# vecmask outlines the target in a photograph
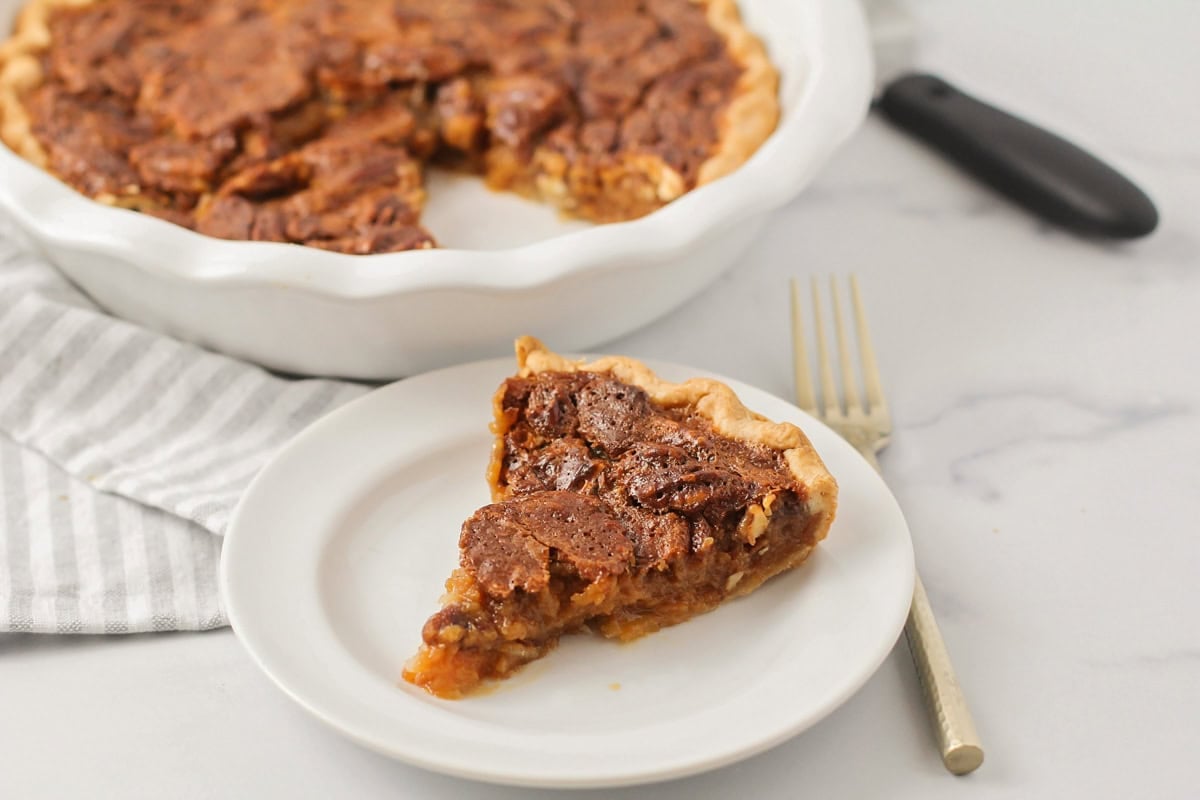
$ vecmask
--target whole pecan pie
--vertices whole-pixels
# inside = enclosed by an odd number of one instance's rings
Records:
[[[528,336],[517,342],[518,374],[502,383],[494,397],[494,449],[488,476],[494,502],[476,511],[461,527],[459,564],[447,581],[441,609],[423,626],[423,645],[402,671],[404,679],[444,698],[459,698],[490,678],[502,678],[552,649],[562,635],[584,630],[627,641],[711,610],[729,598],[749,593],[770,578],[803,562],[829,529],[836,509],[837,486],[804,434],[792,424],[771,422],[747,409],[728,386],[713,380],[693,379],[679,385],[661,380],[640,362],[617,356],[579,364],[550,352]]]
[[[570,214],[599,222],[636,218],[738,167],[773,130],[778,118],[777,77],[760,43],[743,25],[732,0],[70,0],[30,0],[0,53],[0,135],[11,148],[93,199],[151,214],[221,238],[292,242],[355,254],[433,247],[433,236],[421,226],[424,165],[430,163],[483,175],[490,186],[543,200]]]

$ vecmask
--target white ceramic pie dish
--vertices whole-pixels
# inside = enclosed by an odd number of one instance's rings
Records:
[[[184,339],[289,372],[362,378],[392,378],[507,351],[515,335],[532,333],[567,351],[586,350],[645,324],[684,302],[734,263],[759,232],[768,213],[794,197],[863,119],[874,77],[861,8],[844,0],[739,0],[746,24],[764,40],[781,77],[782,118],[776,131],[743,167],[636,221],[598,226],[558,219],[552,210],[516,197],[488,192],[477,179],[433,177],[424,221],[443,245],[442,249],[354,257],[295,245],[217,240],[142,214],[96,204],[0,145],[0,208],[74,281],[112,312]],[[0,29],[7,31],[24,0],[0,0]]]

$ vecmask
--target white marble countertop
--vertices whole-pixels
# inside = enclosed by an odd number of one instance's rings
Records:
[[[987,748],[988,762],[968,779],[951,778],[939,765],[903,643],[860,693],[816,728],[765,754],[708,775],[604,796],[636,797],[1193,798],[1200,795],[1200,614],[1200,204],[1200,5],[1165,0],[1151,4],[926,0],[918,5],[923,66],[1096,150],[1149,188],[1164,215],[1161,229],[1148,240],[1116,246],[1091,242],[1049,229],[991,194],[878,119],[871,119],[801,198],[780,212],[742,266],[674,315],[606,349],[711,368],[786,396],[790,386],[785,279],[793,275],[857,272],[862,280],[898,429],[883,468],[910,520],[920,566]],[[269,683],[228,632],[112,638],[0,636],[0,796],[9,798],[116,797],[508,797],[558,796],[461,782],[388,761],[346,742],[308,717]]]

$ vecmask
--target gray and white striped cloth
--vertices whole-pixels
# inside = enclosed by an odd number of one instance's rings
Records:
[[[106,315],[44,261],[18,246],[14,232],[0,222],[0,632],[101,633],[207,629],[227,624],[218,594],[216,573],[221,536],[242,491],[272,453],[298,431],[329,410],[366,391],[365,386],[326,380],[287,380],[250,365],[188,345]]]

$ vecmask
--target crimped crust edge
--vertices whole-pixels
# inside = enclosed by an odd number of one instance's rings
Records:
[[[836,510],[837,500],[837,484],[805,434],[795,425],[785,422],[773,422],[747,408],[730,387],[714,379],[694,378],[682,383],[673,383],[662,379],[641,361],[621,356],[604,356],[590,362],[572,360],[551,351],[533,336],[522,336],[515,341],[518,376],[527,377],[544,372],[607,372],[622,382],[639,387],[656,403],[665,407],[693,406],[696,412],[710,421],[718,433],[733,439],[782,451],[789,468],[800,484],[806,488],[809,512],[824,517],[815,534],[815,542],[824,538]],[[494,486],[499,473],[498,450],[489,471],[489,482]]]

